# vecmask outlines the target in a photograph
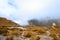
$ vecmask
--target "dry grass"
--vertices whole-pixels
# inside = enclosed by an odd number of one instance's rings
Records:
[[[25,30],[23,31],[22,29],[12,28],[14,29],[7,29],[7,27],[11,26],[9,27],[13,26],[14,27],[21,26],[17,24],[12,21],[5,18],[1,18],[0,16],[0,35],[5,35],[5,36],[9,35],[11,37],[15,36],[19,36],[24,32],[24,36],[28,38],[30,38],[30,40],[39,40],[40,38],[35,35],[40,35],[45,34],[47,30],[50,30],[50,36],[54,38],[54,40],[58,40],[58,37],[57,36],[60,36],[60,26],[55,26],[55,28],[50,27],[52,26],[46,27],[41,26],[29,25],[24,27],[28,29],[29,30]],[[57,34],[58,34],[59,35],[57,35]]]
[[[50,30],[50,36],[54,38],[54,40],[58,40],[57,33],[59,36],[60,32],[59,29],[60,31],[60,27],[58,27],[56,26],[54,30],[52,27],[44,27],[32,26],[27,26],[26,28],[30,30],[25,30],[23,31],[22,29],[15,29],[17,28],[13,29],[7,29],[8,31],[8,35],[12,36],[10,37],[15,36],[19,36],[24,32],[24,37],[30,38],[30,40],[34,40],[32,39],[37,40],[41,39],[35,35],[40,35],[45,34],[47,30]],[[4,34],[4,31],[3,32]]]

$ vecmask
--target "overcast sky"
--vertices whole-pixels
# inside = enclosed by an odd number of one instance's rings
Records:
[[[53,18],[59,18],[60,16],[60,0],[0,0],[0,17],[5,17],[18,23],[22,25],[23,25],[27,24],[27,20],[28,20],[35,18],[39,18],[37,19],[42,18],[50,17]]]

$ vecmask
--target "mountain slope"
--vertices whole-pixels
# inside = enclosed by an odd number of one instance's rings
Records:
[[[14,26],[13,27],[21,26],[20,25],[12,21],[2,17],[0,17],[0,26],[5,26],[10,27]]]

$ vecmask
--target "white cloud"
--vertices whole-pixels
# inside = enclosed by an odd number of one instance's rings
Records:
[[[23,24],[27,23],[27,20],[32,19],[32,18],[36,18],[40,16],[43,16],[48,14],[48,10],[50,10],[48,9],[49,8],[49,4],[51,6],[55,2],[55,0],[0,0],[0,16],[4,16],[4,17],[10,18],[16,22]],[[14,18],[16,18],[14,19]],[[23,22],[25,22],[23,23]],[[8,2],[9,2],[9,3]],[[12,15],[12,16],[11,16]],[[16,19],[16,20],[15,19]]]

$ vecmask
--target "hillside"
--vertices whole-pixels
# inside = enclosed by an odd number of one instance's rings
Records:
[[[55,23],[56,25],[60,25],[60,18],[55,18],[57,19],[32,19],[27,22],[31,25],[32,24],[38,26],[52,26],[52,23]]]
[[[20,26],[20,25],[12,21],[2,17],[0,17],[0,26],[6,26],[11,27],[11,26],[15,27]]]
[[[10,26],[15,27],[20,26],[20,25],[12,21],[5,18],[0,17],[0,39],[2,35],[3,36],[6,37],[6,40],[17,40],[15,39],[22,40],[34,40],[32,39],[37,40],[60,40],[60,33],[59,29],[60,31],[60,26],[59,25],[53,26],[47,26],[49,27],[45,26],[41,26],[31,25],[27,25],[23,27],[17,28],[6,28],[8,27],[12,27]],[[2,27],[2,26],[6,26],[7,27]]]

